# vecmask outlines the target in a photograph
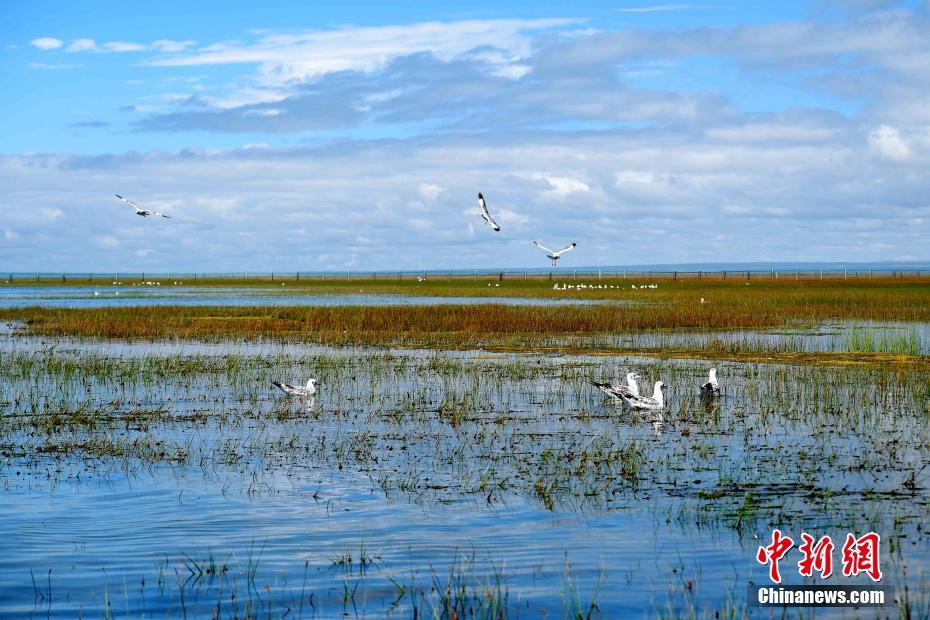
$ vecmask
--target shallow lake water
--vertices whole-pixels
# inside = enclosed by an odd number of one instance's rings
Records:
[[[754,560],[757,547],[775,525],[799,539],[802,530],[835,538],[871,529],[883,534],[884,583],[928,606],[930,483],[930,390],[926,373],[718,363],[724,394],[720,401],[702,401],[696,394],[711,362],[572,356],[352,349],[269,343],[125,343],[36,338],[9,333],[0,335],[0,531],[1,617],[243,617],[451,617],[450,606],[487,612],[499,604],[510,616],[558,618],[591,612],[591,617],[713,617],[728,610],[769,618],[768,610],[745,609],[748,581],[766,582],[766,569]],[[669,386],[669,404],[661,415],[626,412],[590,386],[589,379],[614,379],[626,368],[639,372],[645,385],[661,377]],[[310,402],[286,398],[270,385],[273,380],[297,381],[317,376],[321,392]],[[801,583],[792,554],[783,566],[787,583]],[[816,617],[861,617],[863,613],[820,610]],[[833,578],[828,583],[868,583],[868,579]],[[899,617],[893,604],[877,615]]]
[[[366,293],[361,289],[358,294],[331,294],[309,293],[294,287],[218,287],[165,285],[159,286],[134,286],[125,284],[120,286],[105,285],[95,286],[0,286],[0,309],[30,307],[86,308],[146,306],[348,306],[467,304],[542,305],[584,305],[600,303],[621,303],[578,299],[549,299],[522,297],[453,297],[418,295],[383,295]]]

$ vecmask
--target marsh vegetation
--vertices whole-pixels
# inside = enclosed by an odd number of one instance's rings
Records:
[[[839,532],[867,528],[883,532],[889,549],[886,561],[899,589],[907,584],[914,614],[920,611],[928,509],[930,493],[930,393],[926,373],[888,369],[719,363],[726,390],[720,403],[702,402],[695,394],[708,366],[703,362],[596,356],[309,347],[283,344],[96,342],[11,336],[0,353],[0,461],[6,501],[0,522],[23,534],[17,548],[36,574],[15,567],[1,572],[4,585],[17,586],[24,608],[70,617],[76,611],[151,615],[328,616],[334,613],[433,617],[572,616],[613,617],[628,612],[676,617],[720,613],[743,615],[740,575],[753,574],[753,546],[774,524],[791,531]],[[671,386],[670,405],[660,416],[625,412],[588,385],[590,377],[615,378],[621,368],[634,368],[643,377],[661,377]],[[313,404],[280,398],[269,386],[275,378],[317,376],[322,391]],[[93,530],[109,523],[107,545]],[[24,509],[43,527],[21,522]]]

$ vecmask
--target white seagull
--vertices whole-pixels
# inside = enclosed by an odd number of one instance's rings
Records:
[[[709,381],[706,383],[700,386],[700,392],[702,396],[716,397],[720,395],[720,389],[718,381],[716,368],[711,368],[709,372]]]
[[[482,193],[478,192],[478,203],[481,210],[481,216],[492,229],[497,232],[501,231],[500,227],[491,216],[487,208],[485,200]]]
[[[592,384],[607,395],[617,400],[621,400],[621,396],[634,397],[639,397],[639,389],[636,381],[639,377],[636,373],[630,372],[626,374],[627,385],[615,385],[608,383],[601,383],[594,381],[591,382]]]
[[[133,207],[136,211],[136,215],[145,217],[153,215],[171,219],[170,216],[166,215],[156,211],[143,209],[141,208],[133,202],[123,197],[118,194],[115,194],[117,198],[128,204]]]
[[[664,396],[663,391],[667,386],[661,381],[656,381],[654,388],[653,397],[628,397],[621,394],[621,398],[631,409],[652,410],[658,410],[664,408]]]
[[[532,242],[538,247],[547,253],[547,257],[552,260],[552,266],[557,266],[557,262],[562,254],[573,249],[578,245],[574,242],[567,246],[557,251],[551,250],[541,245],[535,240]]]
[[[305,397],[313,397],[316,393],[316,380],[311,378],[307,382],[305,387],[293,386],[289,384],[275,381],[271,383],[286,394],[290,396]]]

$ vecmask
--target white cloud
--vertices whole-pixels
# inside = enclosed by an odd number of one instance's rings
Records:
[[[244,112],[244,114],[254,116],[263,116],[267,117],[279,115],[283,113],[283,110],[275,108],[262,108],[260,109],[251,109]]]
[[[82,68],[83,64],[73,63],[29,63],[29,67],[33,69],[46,70],[61,70]]]
[[[100,46],[106,51],[122,53],[123,52],[139,52],[147,50],[147,46],[141,44],[121,41],[113,41],[111,42],[104,43]]]
[[[529,52],[530,40],[524,33],[570,25],[579,22],[575,19],[502,19],[450,22],[426,22],[407,25],[347,28],[327,31],[313,31],[301,34],[267,34],[251,45],[231,42],[213,44],[196,50],[191,54],[156,60],[152,64],[167,66],[203,65],[241,63],[268,63],[291,75],[304,78],[332,71],[351,70],[370,70],[380,66],[390,58],[420,52],[430,52],[447,59],[471,49],[487,45],[525,54]]]
[[[435,200],[443,190],[442,186],[435,184],[424,183],[419,185],[418,190],[419,194],[425,199],[431,201]]]
[[[574,178],[561,176],[551,176],[540,174],[535,174],[532,178],[545,181],[550,187],[545,193],[558,198],[565,198],[570,194],[576,192],[590,192],[590,186],[582,181]]]
[[[295,85],[333,72],[346,71],[370,72],[382,67],[393,59],[417,53],[429,53],[442,60],[449,60],[476,48],[498,49],[498,53],[487,55],[486,59],[495,74],[516,79],[529,70],[518,61],[531,52],[531,33],[575,25],[579,19],[554,19],[511,19],[471,20],[451,22],[425,22],[406,25],[371,27],[355,27],[290,34],[266,33],[252,43],[224,42],[208,45],[192,51],[150,60],[151,64],[162,66],[216,65],[245,63],[258,65],[258,72],[251,85],[240,85],[234,98],[241,105],[252,102],[281,100]]]
[[[106,235],[97,237],[96,241],[97,245],[103,248],[107,248],[112,249],[119,247],[121,245],[119,239],[112,235]]]
[[[893,161],[906,161],[911,155],[911,150],[908,145],[901,137],[899,131],[895,128],[884,124],[877,127],[871,131],[868,137],[868,143],[873,152],[877,154],[881,158]]]
[[[213,151],[191,150],[173,155],[157,151],[109,156],[0,156],[0,183],[7,197],[0,204],[0,220],[32,240],[8,252],[11,261],[40,268],[53,256],[61,262],[48,269],[138,269],[151,259],[161,268],[182,269],[196,263],[210,270],[277,269],[296,262],[312,269],[355,265],[363,269],[544,265],[528,240],[534,237],[555,243],[578,241],[578,251],[565,256],[566,265],[745,260],[773,257],[784,260],[892,259],[903,253],[919,254],[930,231],[930,206],[918,198],[930,192],[930,180],[910,173],[911,167],[890,167],[870,155],[867,130],[857,135],[851,122],[852,138],[844,141],[766,142],[755,139],[710,142],[702,133],[667,130],[570,134],[524,132],[507,136],[439,136],[392,141],[388,151],[382,141],[357,141],[331,146]],[[181,218],[140,222],[128,211],[118,234],[114,233],[114,206],[101,204],[100,197],[128,185],[139,203]],[[504,230],[491,237],[473,207],[478,187],[488,196],[490,209]],[[664,244],[658,248],[646,237],[630,237],[617,247],[614,236],[620,226],[666,231]],[[125,248],[152,250],[146,259],[82,241],[115,235]],[[713,245],[694,229],[727,230],[726,244]],[[62,204],[83,215],[79,219],[45,218]],[[33,243],[30,231],[53,226],[54,236]],[[308,255],[307,244],[328,249],[326,262]],[[429,205],[411,225],[409,205],[420,202]],[[891,248],[863,247],[862,234]],[[919,162],[924,151],[913,150],[910,157]],[[298,227],[307,230],[306,236],[291,234]]]
[[[662,5],[657,5],[638,7],[625,7],[616,9],[617,12],[628,13],[647,13],[664,12],[690,10],[697,8],[706,8],[704,5],[698,6],[687,4],[664,4]]]
[[[58,208],[40,208],[37,212],[39,219],[45,222],[53,222],[61,218],[64,214],[62,210]]]
[[[93,39],[85,38],[81,38],[70,41],[65,51],[70,52],[75,52],[90,51],[96,49],[96,44]]]
[[[227,76],[238,68],[203,69],[206,95],[193,98],[183,76],[149,80],[133,99],[138,109],[181,120],[152,127],[175,131],[206,130],[191,137],[209,147],[230,141],[205,132],[241,131],[245,142],[266,138],[270,144],[229,151],[190,148],[175,154],[155,150],[90,156],[46,155],[0,156],[0,218],[31,241],[11,251],[18,265],[59,255],[64,267],[99,269],[118,254],[92,242],[114,230],[112,208],[102,208],[99,199],[115,186],[134,188],[140,203],[180,217],[153,224],[128,215],[117,236],[125,248],[150,248],[152,262],[183,269],[195,262],[220,270],[280,268],[282,264],[307,264],[309,268],[407,268],[539,264],[539,254],[526,239],[579,241],[567,264],[773,259],[885,260],[924,253],[930,224],[930,181],[918,172],[930,165],[930,43],[925,16],[898,11],[840,21],[803,21],[716,28],[588,31],[560,22],[502,20],[421,24],[292,34],[261,33],[249,42],[206,46],[150,44],[148,62],[172,65],[244,63],[238,78]],[[741,109],[750,91],[732,86],[731,70],[791,93],[790,98],[752,93],[753,111]],[[484,191],[503,232],[491,236],[473,208],[477,190]],[[661,67],[667,91],[647,90],[631,79],[630,69]],[[658,247],[645,236],[614,243],[620,226],[662,231],[666,238]],[[690,61],[708,56],[727,67],[720,81]],[[721,239],[693,234],[697,228],[726,232]],[[307,248],[327,247],[325,261]],[[283,141],[274,132],[293,132]]]
[[[197,43],[193,40],[184,40],[184,41],[165,39],[160,39],[153,42],[151,46],[154,50],[165,53],[176,53],[181,52],[191,47]]]
[[[62,47],[63,43],[60,39],[49,37],[42,37],[31,40],[30,44],[35,47],[42,50],[53,50]]]

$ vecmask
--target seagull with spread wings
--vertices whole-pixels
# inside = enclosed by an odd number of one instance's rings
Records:
[[[170,218],[170,216],[161,213],[156,211],[151,210],[143,209],[133,202],[117,194],[114,195],[121,200],[131,206],[136,210],[136,215],[143,217],[153,216],[160,216],[164,218]]]
[[[492,229],[497,232],[501,230],[499,225],[496,222],[491,216],[486,205],[486,203],[482,193],[478,192],[478,203],[481,210],[481,216]]]
[[[533,243],[542,250],[547,253],[547,257],[552,260],[552,266],[557,266],[557,262],[563,253],[567,252],[573,249],[578,245],[574,242],[567,246],[557,251],[550,250],[533,239]]]

